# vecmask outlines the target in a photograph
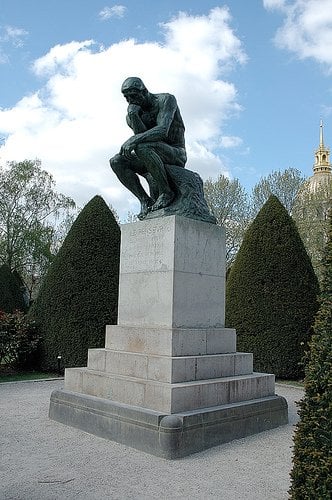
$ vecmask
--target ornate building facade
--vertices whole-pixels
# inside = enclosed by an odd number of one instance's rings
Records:
[[[324,143],[324,136],[323,123],[321,120],[319,135],[319,145],[315,152],[315,161],[313,167],[313,174],[304,184],[298,194],[292,215],[296,222],[301,236],[312,261],[314,268],[319,279],[321,275],[320,269],[323,250],[327,240],[328,222],[328,216],[331,209],[332,211],[332,167],[330,161],[330,150]]]
[[[320,136],[319,145],[315,152],[315,162],[313,166],[313,170],[314,174],[308,179],[309,189],[312,193],[317,193],[323,189],[323,190],[332,183],[332,169],[330,161],[330,152],[329,148],[325,146],[324,142],[323,131],[323,123],[321,120],[320,125]]]

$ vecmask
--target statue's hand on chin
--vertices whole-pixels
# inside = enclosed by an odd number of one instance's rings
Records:
[[[129,104],[127,111],[129,116],[132,115],[136,115],[141,113],[142,111],[141,107],[139,105],[135,104]]]

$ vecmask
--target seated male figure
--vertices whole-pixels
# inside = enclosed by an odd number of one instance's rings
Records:
[[[185,127],[175,97],[169,93],[153,94],[148,91],[140,78],[130,77],[124,81],[121,90],[128,103],[126,122],[134,133],[121,147],[120,152],[110,159],[111,167],[123,185],[133,193],[140,201],[141,209],[138,218],[143,219],[150,210],[154,211],[169,206],[172,202],[175,195],[169,184],[165,167],[166,164],[184,167],[186,162],[186,155],[184,133]],[[137,174],[146,178],[150,188],[150,195],[147,194],[142,185]]]

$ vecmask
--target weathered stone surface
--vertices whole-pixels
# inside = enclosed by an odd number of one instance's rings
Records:
[[[225,262],[224,229],[218,226],[177,216],[171,216],[163,219],[148,220],[122,226],[118,318],[118,325],[199,328],[224,327],[225,273]]]
[[[236,350],[236,334],[235,329],[227,328],[177,328],[134,326],[108,325],[106,328],[106,340],[105,347],[109,349],[120,351],[142,353],[166,356],[183,356],[234,353]]]
[[[146,219],[162,217],[169,215],[178,215],[215,224],[217,220],[210,212],[204,196],[203,183],[201,178],[198,173],[192,171],[186,168],[185,169],[174,165],[165,165],[166,170],[169,183],[172,189],[175,194],[175,198],[171,205],[165,208],[148,213]]]
[[[255,399],[274,395],[274,375],[255,373],[242,375],[175,383],[164,382],[159,380],[150,380],[131,376],[98,371],[85,368],[68,368],[65,374],[65,389],[70,391],[77,392],[111,400],[125,404],[146,408],[171,414],[201,408]]]
[[[139,353],[121,352],[108,349],[89,349],[88,356],[88,370],[92,370],[116,375],[132,377],[140,379],[170,383],[176,383],[218,378],[249,374],[253,373],[253,357],[251,353],[216,354],[201,356],[185,356],[175,357],[155,355],[151,355],[144,353]]]
[[[256,433],[268,430],[287,423],[287,404],[284,398],[277,396],[272,396],[252,401],[247,401],[171,415],[140,408],[133,407],[108,400],[62,390],[52,392],[49,413],[50,418],[61,423],[75,427],[103,438],[118,442],[166,459],[177,459],[196,452]]]
[[[50,418],[166,458],[176,458],[228,441],[287,423],[287,406],[284,400],[275,395],[274,375],[253,372],[253,361],[251,353],[236,353],[236,331],[224,326],[224,298],[225,266],[224,231],[215,225],[175,215],[126,225],[122,229],[122,240],[120,273],[119,324],[106,327],[106,349],[89,349],[87,368],[67,368],[65,375],[65,390],[51,394]]]

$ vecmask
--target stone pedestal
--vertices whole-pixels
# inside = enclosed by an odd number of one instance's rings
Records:
[[[284,399],[275,395],[274,375],[253,372],[252,354],[236,352],[236,330],[224,327],[225,273],[225,256],[224,229],[212,224],[177,216],[171,216],[122,226],[120,268],[118,325],[106,327],[105,349],[89,349],[87,368],[66,368],[64,390],[51,393],[50,417],[58,421],[165,458],[177,458],[225,442],[287,423],[287,405]]]

